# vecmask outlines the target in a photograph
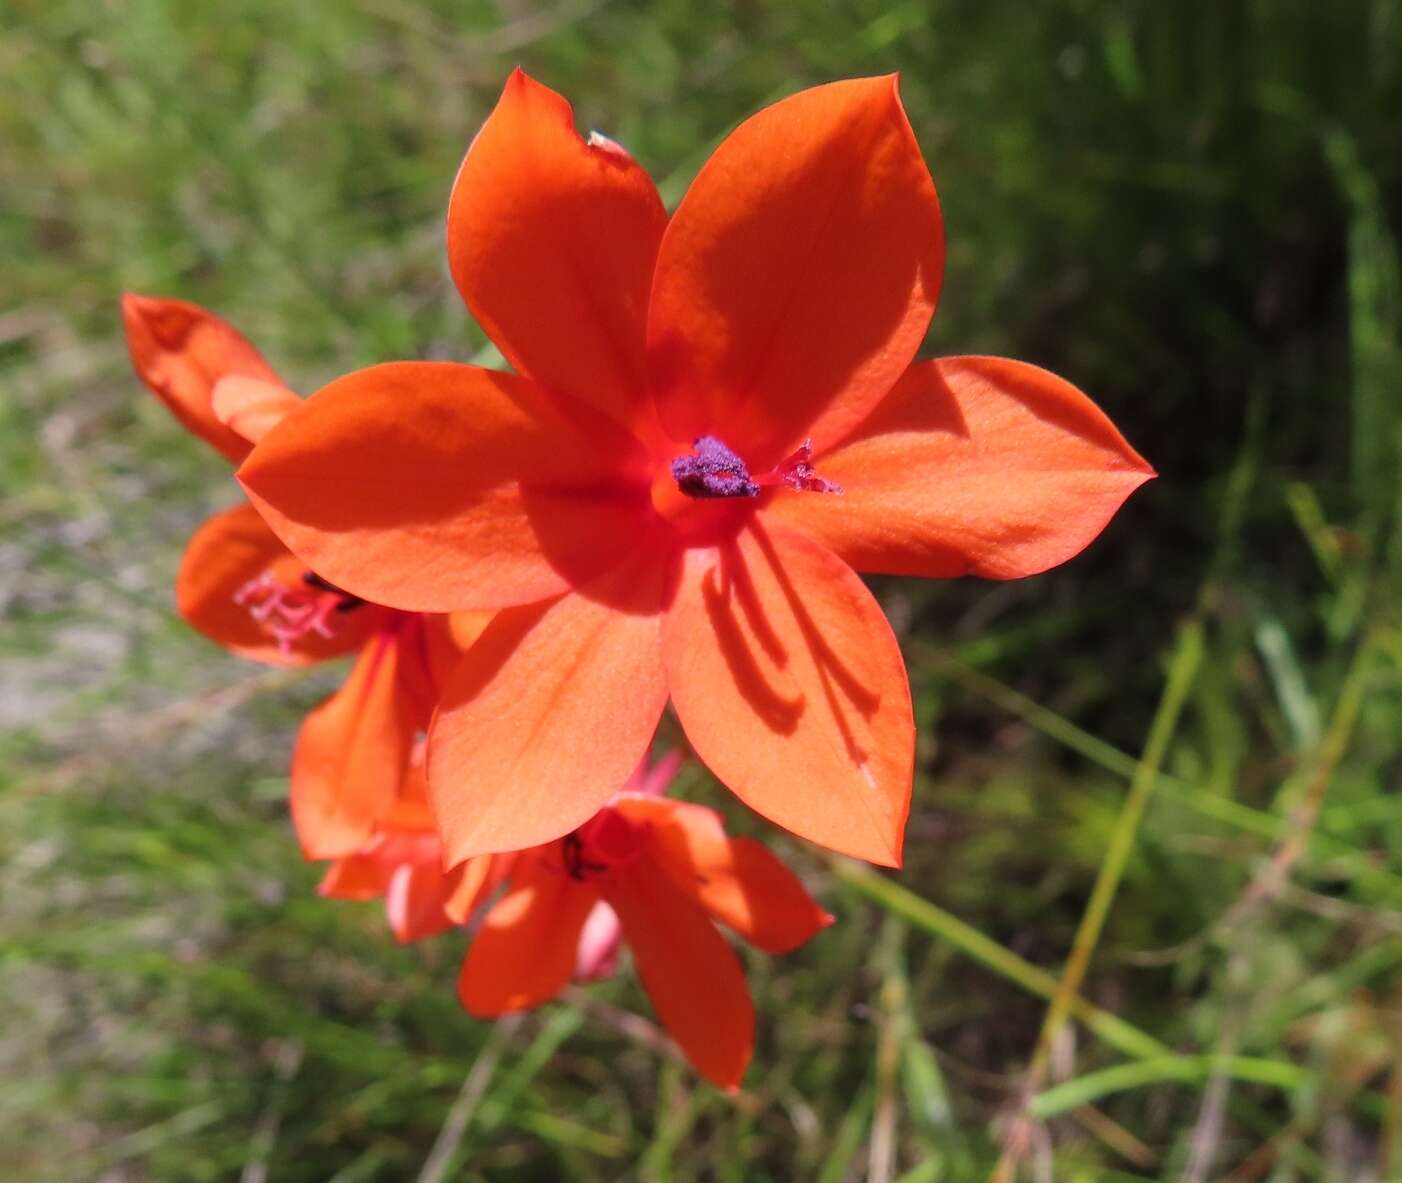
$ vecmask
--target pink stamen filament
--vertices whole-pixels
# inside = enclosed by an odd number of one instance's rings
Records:
[[[280,653],[290,657],[294,644],[311,634],[329,639],[334,636],[333,617],[357,606],[361,602],[333,588],[324,590],[309,578],[306,587],[289,588],[265,572],[241,586],[233,597],[235,604],[246,608],[250,615],[276,641]]]

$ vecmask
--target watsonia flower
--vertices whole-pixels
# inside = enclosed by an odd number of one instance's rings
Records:
[[[429,780],[449,861],[553,841],[585,824],[623,783],[643,752],[669,699],[696,754],[748,805],[807,839],[877,862],[898,864],[912,783],[914,730],[907,678],[895,636],[857,572],[1014,579],[1047,570],[1084,549],[1152,470],[1086,396],[1064,380],[1023,362],[975,356],[915,362],[941,286],[945,238],[936,191],[890,76],[811,88],[755,114],[721,144],[669,219],[648,174],[617,144],[597,134],[581,139],[565,99],[516,71],[467,153],[449,201],[448,258],[461,295],[515,372],[428,361],[381,365],[335,380],[269,431],[238,475],[272,528],[310,568],[353,595],[413,612],[503,609],[451,677],[429,736]]]
[[[554,997],[572,977],[608,971],[621,934],[660,1019],[702,1075],[723,1088],[737,1089],[752,1053],[755,1015],[740,961],[713,925],[720,923],[766,952],[789,953],[832,922],[788,869],[758,841],[726,836],[719,815],[704,806],[661,797],[679,762],[675,754],[638,769],[625,788],[587,822],[559,840],[511,856],[505,893],[491,906],[472,940],[459,977],[459,997],[469,1013],[486,1018],[534,1007]]]

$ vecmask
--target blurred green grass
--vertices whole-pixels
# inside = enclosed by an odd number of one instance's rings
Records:
[[[1148,800],[1081,994],[1149,1042],[1140,1055],[1078,1021],[1052,1039],[1026,1178],[1364,1180],[1402,1175],[1402,638],[1396,613],[1402,562],[1402,301],[1397,243],[1402,188],[1402,7],[1395,0],[985,3],[950,0],[698,4],[240,0],[214,9],[166,0],[0,0],[0,664],[0,986],[8,1005],[0,1037],[0,1175],[21,1180],[394,1180],[419,1178],[475,1063],[480,1094],[442,1175],[461,1180],[958,1180],[986,1178],[999,1157],[1047,1008],[1034,971],[1059,978],[1134,777]],[[294,721],[332,682],[271,676],[220,654],[173,617],[169,589],[181,545],[202,516],[236,496],[222,464],[180,431],[128,372],[115,303],[122,288],[194,299],[231,319],[304,391],[351,367],[395,356],[469,357],[483,345],[445,275],[440,224],[454,168],[510,66],[520,63],[574,100],[579,120],[627,144],[674,202],[716,139],[763,102],[829,77],[894,70],[946,207],[950,265],[930,350],[1008,353],[1054,368],[1094,395],[1161,473],[1088,553],[1053,575],[1011,585],[876,583],[906,646],[921,732],[919,785],[897,894],[775,838],[841,921],[795,956],[748,961],[762,1023],[746,1094],[732,1101],[699,1084],[622,1011],[649,1012],[628,975],[495,1033],[461,1014],[451,993],[460,940],[396,949],[376,911],[319,901],[284,820],[282,775]],[[1203,648],[1157,775],[1137,764],[1178,638],[1199,629]],[[695,773],[688,791],[721,803],[738,828],[772,837]],[[1275,852],[1294,858],[1284,885],[1269,878]]]

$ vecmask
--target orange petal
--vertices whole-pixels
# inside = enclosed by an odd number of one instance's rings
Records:
[[[240,375],[230,375],[219,379],[212,389],[211,404],[215,417],[249,443],[255,444],[290,411],[302,402],[299,395],[280,384]]]
[[[568,982],[573,971],[579,934],[599,894],[594,884],[568,876],[558,843],[518,858],[510,889],[489,911],[470,946],[459,977],[459,999],[466,1010],[478,1017],[491,1017],[536,1006],[555,996]]]
[[[443,685],[463,654],[474,644],[491,622],[495,614],[491,612],[456,612],[440,617],[429,617],[425,634],[428,667],[439,685]]]
[[[424,756],[426,745],[422,740],[417,740],[411,749],[410,760],[399,783],[393,805],[380,819],[380,829],[415,836],[430,834],[436,837],[435,824],[429,800]],[[441,850],[434,854],[433,861],[441,863]]]
[[[472,143],[453,188],[448,213],[448,254],[453,276],[471,312],[515,368],[554,393],[590,404],[628,426],[645,409],[644,346],[647,302],[657,250],[667,217],[650,177],[621,147],[599,136],[579,137],[569,102],[517,69],[510,77],[497,106]]]
[[[660,571],[618,574],[548,604],[501,612],[463,659],[445,691],[429,737],[429,784],[449,866],[476,854],[524,849],[557,838],[589,819],[630,776],[649,744],[667,699],[659,636]]]
[[[285,654],[267,628],[252,615],[249,604],[235,602],[241,590],[264,575],[287,589],[303,590],[306,566],[289,553],[251,506],[244,504],[212,516],[196,532],[186,547],[176,581],[176,604],[183,619],[207,637],[240,656],[278,665],[302,665],[354,652],[384,620],[384,610],[368,604],[334,616],[331,637],[312,632],[305,634]]]
[[[1053,567],[1075,556],[1098,535],[1127,497],[1155,474],[1101,411],[1079,390],[1052,374],[1026,363],[988,357],[961,357],[914,365],[870,419],[840,449],[814,460],[819,474],[842,485],[842,496],[777,493],[763,513],[787,521],[824,542],[859,570],[937,578],[972,574],[995,579],[1021,578]]]
[[[893,76],[839,82],[803,91],[756,114],[724,141],[701,171],[674,215],[663,238],[649,312],[648,357],[663,424],[678,442],[715,434],[760,472],[810,436],[819,450],[849,432],[890,389],[919,347],[935,307],[943,266],[943,231],[935,189],[899,99]]]
[[[630,484],[620,470],[642,462],[632,438],[598,420],[583,429],[549,410],[533,383],[512,375],[447,363],[391,363],[353,373],[330,384],[297,408],[264,438],[238,475],[274,531],[319,574],[340,588],[373,602],[413,611],[437,612],[490,608],[537,601],[577,585],[611,566],[631,547],[648,503],[642,475]]]
[[[732,1091],[738,1089],[751,1055],[754,1036],[754,1012],[740,962],[699,905],[680,891],[667,876],[641,861],[621,872],[615,883],[606,883],[603,894],[617,914],[640,976],[659,1017],[700,1073],[719,1087]]]
[[[353,900],[367,900],[382,897],[388,889],[392,869],[372,854],[356,854],[334,861],[316,889],[321,897]]]
[[[436,861],[431,863],[404,863],[396,867],[390,878],[385,895],[386,914],[392,931],[399,943],[408,943],[438,934],[454,926],[445,909],[448,892],[447,878]]]
[[[663,649],[673,706],[696,753],[745,803],[798,835],[838,851],[880,863],[897,866],[912,784],[914,728],[907,680],[899,648],[878,605],[853,571],[827,549],[800,535],[755,524],[719,549],[689,551],[681,585],[663,624]]]
[[[445,910],[454,923],[465,924],[472,914],[510,875],[517,856],[513,854],[479,856],[468,860],[450,872],[455,878],[452,892],[445,904]]]
[[[293,755],[290,790],[292,818],[306,857],[313,859],[337,857],[358,851],[394,807],[398,789],[408,767],[419,720],[413,705],[397,692],[396,667],[401,659],[397,633],[388,629],[367,642],[343,687],[306,717],[299,733]]]
[[[157,394],[187,429],[209,443],[236,464],[250,452],[249,442],[217,418],[212,405],[213,388],[220,379],[230,375],[239,375],[282,387],[277,375],[245,338],[219,318],[194,304],[125,293],[121,301],[129,352],[138,375]]]
[[[405,628],[402,636],[403,660],[398,670],[402,691],[421,706],[422,726],[426,729],[450,676],[465,653],[493,618],[494,613],[456,613],[452,614],[420,614],[413,617],[413,624]]]
[[[717,812],[696,804],[657,798],[629,798],[619,801],[614,808],[636,821],[647,823],[649,857],[682,891],[696,899],[712,916],[758,947],[779,954],[797,948],[834,919],[816,904],[796,876],[760,843],[749,839],[727,837]]]

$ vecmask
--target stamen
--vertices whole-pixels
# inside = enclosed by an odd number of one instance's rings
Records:
[[[692,454],[678,457],[671,462],[671,472],[680,490],[686,495],[700,499],[746,497],[759,496],[760,486],[751,479],[745,463],[720,440],[712,436],[702,436],[695,441]]]
[[[837,494],[843,493],[841,485],[818,475],[812,463],[812,441],[808,440],[771,470],[752,477],[744,461],[725,444],[714,436],[702,436],[694,442],[692,454],[678,457],[671,462],[671,472],[681,492],[691,497],[703,499],[716,498],[757,497],[764,487],[786,486],[797,491]]]
[[[365,602],[343,591],[311,572],[303,574],[304,588],[288,587],[265,572],[241,586],[233,597],[235,604],[246,608],[251,616],[276,640],[280,654],[290,656],[294,645],[310,633],[330,639],[333,635],[332,614],[347,613]]]

